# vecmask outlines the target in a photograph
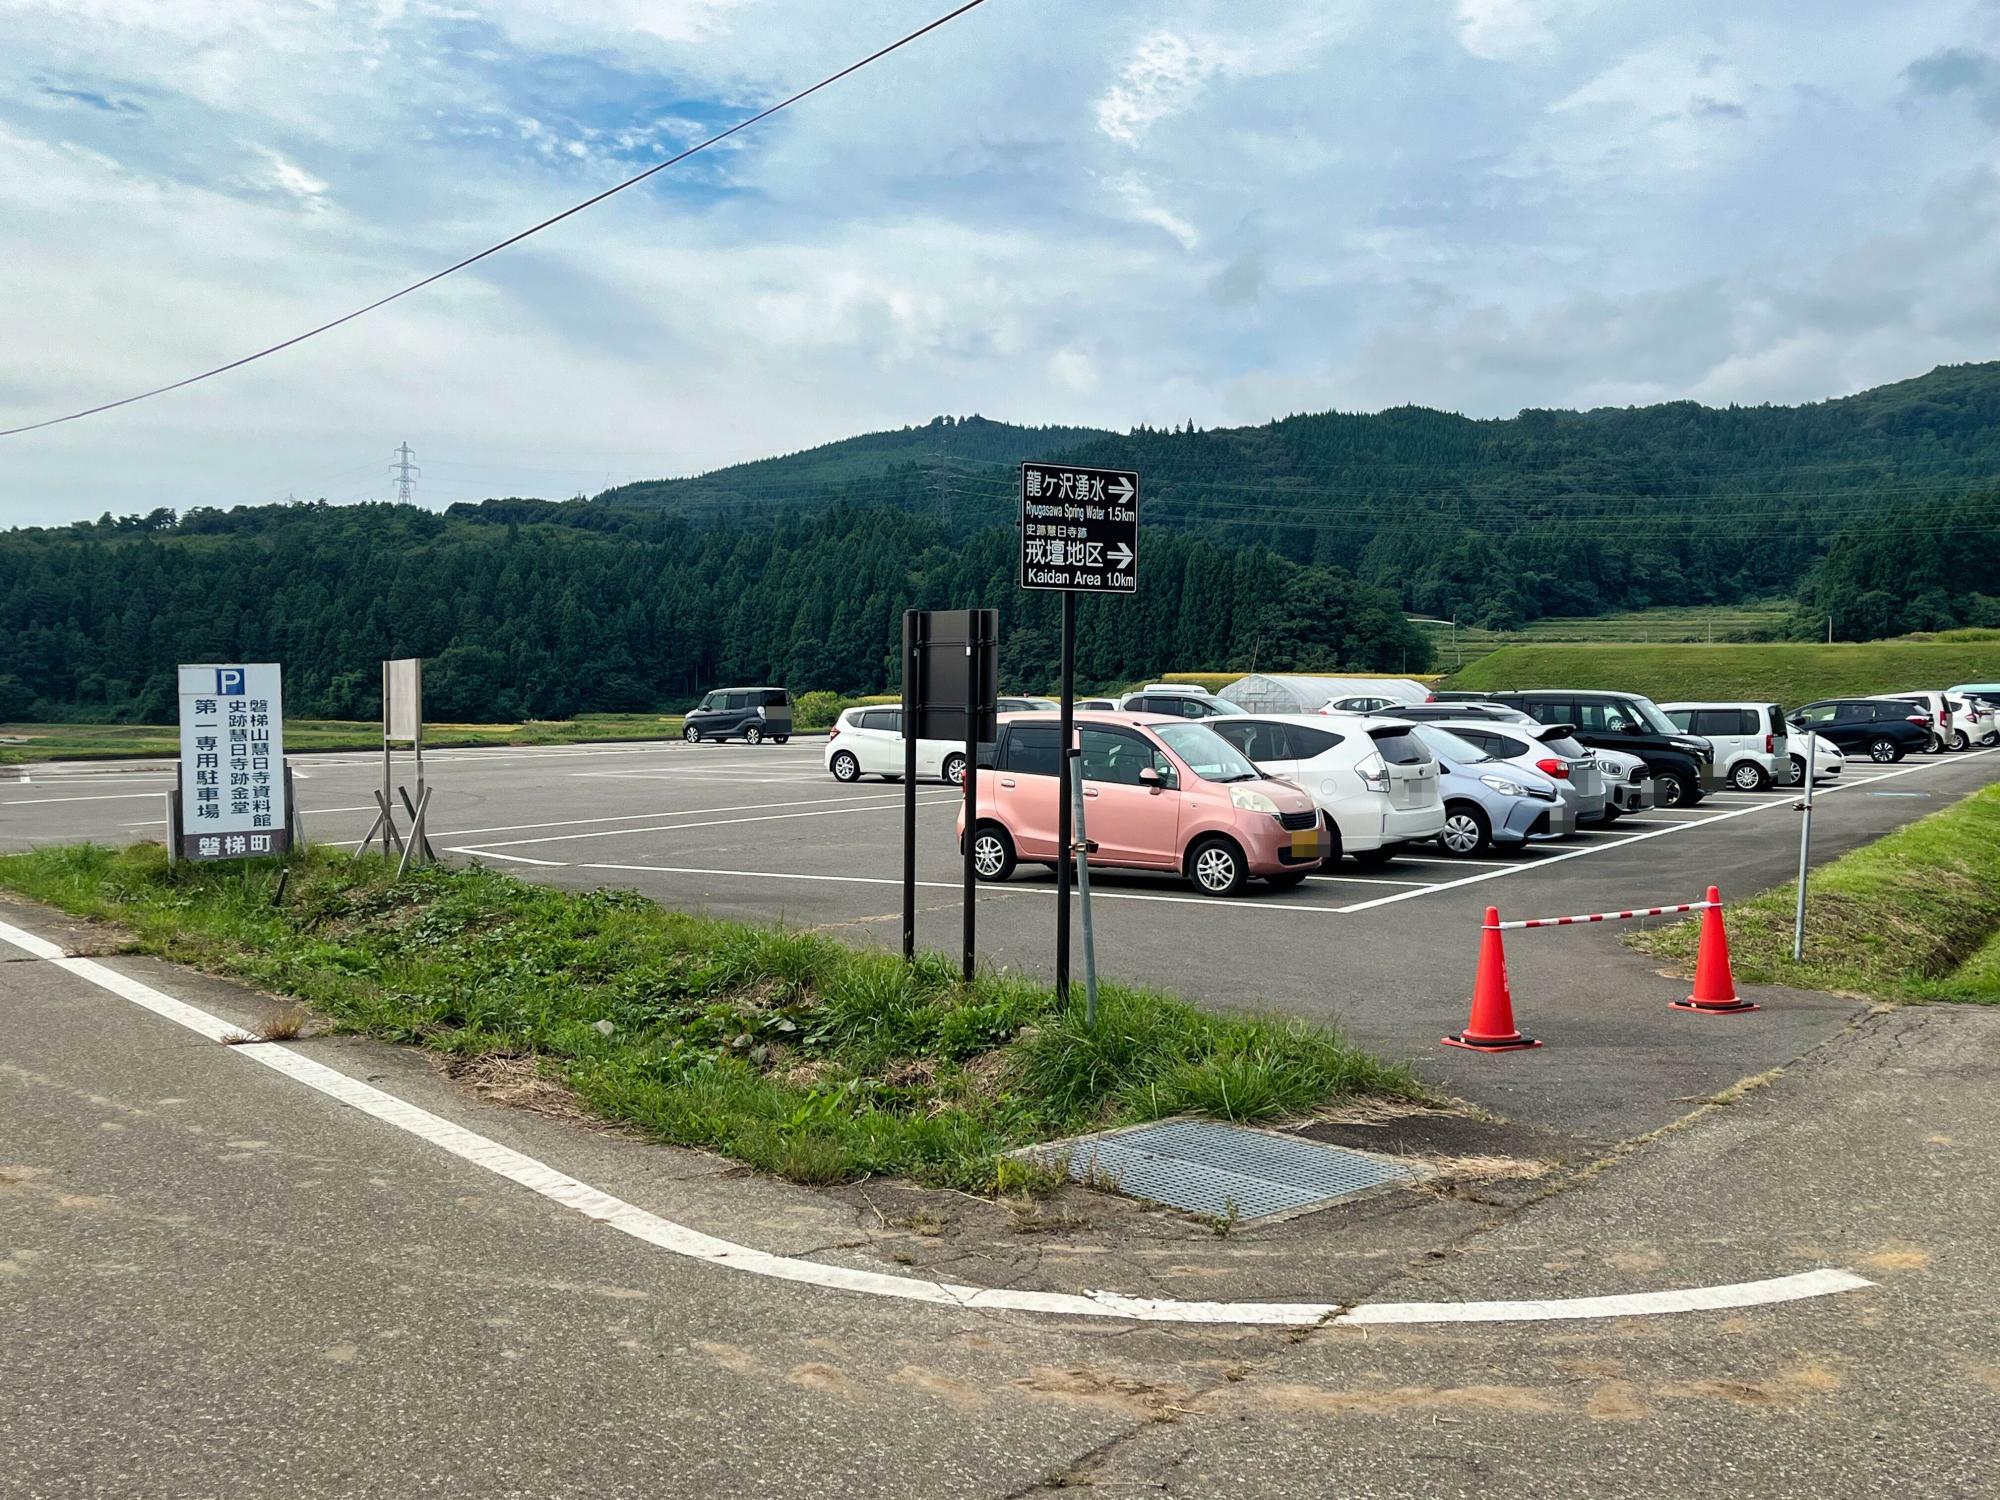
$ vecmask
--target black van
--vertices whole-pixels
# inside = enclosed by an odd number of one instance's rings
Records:
[[[786,744],[793,726],[794,699],[786,689],[770,687],[743,687],[712,690],[684,717],[683,739],[689,743],[740,738],[752,746],[768,739],[777,744]]]
[[[1545,724],[1574,725],[1573,737],[1587,747],[1623,751],[1643,758],[1654,779],[1656,806],[1694,806],[1704,797],[1706,780],[1712,775],[1713,747],[1705,738],[1683,732],[1651,700],[1636,694],[1565,689],[1495,692],[1489,700],[1517,708]]]

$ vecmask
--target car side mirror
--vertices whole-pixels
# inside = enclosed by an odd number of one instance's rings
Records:
[[[1138,774],[1138,779],[1141,785],[1146,786],[1149,790],[1157,792],[1164,789],[1165,784],[1160,772],[1155,768],[1150,766],[1141,768]]]
[[[1638,724],[1627,721],[1620,724],[1620,732],[1629,735],[1637,735],[1640,731]]]

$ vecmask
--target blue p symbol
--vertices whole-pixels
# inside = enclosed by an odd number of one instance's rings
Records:
[[[245,691],[245,673],[241,667],[217,668],[217,696],[242,696]]]

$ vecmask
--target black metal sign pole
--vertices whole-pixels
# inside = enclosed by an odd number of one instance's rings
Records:
[[[1070,887],[1071,883],[1070,853],[1073,841],[1073,805],[1069,763],[1074,735],[1074,647],[1076,594],[1065,590],[1062,595],[1061,618],[1061,662],[1058,777],[1057,884],[1057,914],[1055,984],[1059,1004],[1068,1004],[1071,943]]]
[[[984,648],[983,609],[968,610],[967,680],[963,787],[964,813],[962,848],[962,978],[968,986],[974,978],[976,926],[973,844],[978,812],[977,778],[981,707],[988,686],[983,682]]]
[[[901,721],[904,735],[902,955],[906,961],[914,959],[916,924],[916,770],[917,766],[916,681],[920,646],[917,639],[918,611],[905,611],[903,645],[903,703]]]

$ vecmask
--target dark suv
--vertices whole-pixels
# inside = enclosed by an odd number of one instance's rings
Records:
[[[787,742],[793,726],[793,697],[786,689],[769,687],[745,687],[712,690],[684,717],[683,740],[692,743],[740,738],[753,745],[768,739],[780,745]]]
[[[1888,763],[1902,760],[1907,754],[1923,750],[1931,734],[1928,711],[1906,700],[1840,699],[1815,702],[1798,709],[1789,720],[1792,727],[1825,737],[1844,754],[1867,754],[1873,762]]]
[[[1713,748],[1707,739],[1682,732],[1656,705],[1642,695],[1597,691],[1556,689],[1494,693],[1489,700],[1517,708],[1546,724],[1574,725],[1573,737],[1588,747],[1624,751],[1643,758],[1654,779],[1656,806],[1695,806],[1705,794],[1705,781],[1711,772]]]

